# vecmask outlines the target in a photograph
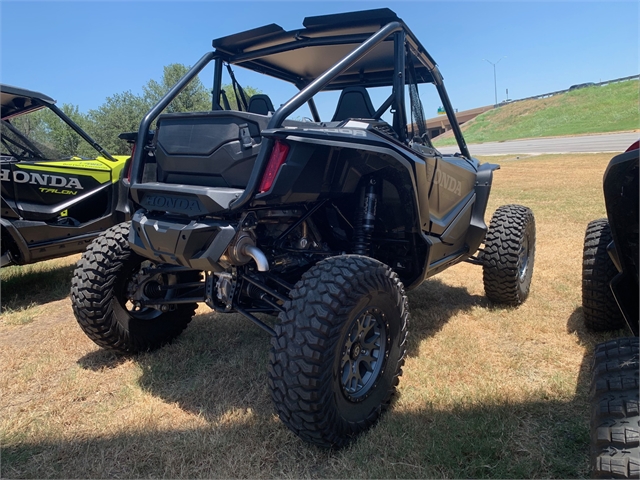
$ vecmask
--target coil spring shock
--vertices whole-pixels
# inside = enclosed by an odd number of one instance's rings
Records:
[[[371,256],[371,240],[375,225],[378,196],[378,181],[374,178],[370,178],[365,186],[363,195],[361,197],[360,207],[356,219],[354,238],[354,253],[360,255]]]

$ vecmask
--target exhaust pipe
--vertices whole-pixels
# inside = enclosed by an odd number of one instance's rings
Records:
[[[264,253],[257,247],[253,245],[249,244],[244,244],[241,249],[241,253],[247,255],[253,259],[257,266],[259,272],[265,272],[269,270],[269,264],[267,259]]]
[[[259,248],[255,246],[255,241],[251,235],[246,232],[242,232],[232,244],[228,248],[228,259],[232,265],[244,265],[253,259],[257,265],[258,271],[265,272],[269,270],[269,264],[266,256]]]

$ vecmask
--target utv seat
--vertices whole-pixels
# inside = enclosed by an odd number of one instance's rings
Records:
[[[272,102],[268,95],[264,94],[256,94],[251,97],[247,109],[248,112],[253,113],[264,115],[275,112]]]
[[[354,87],[346,87],[341,93],[332,121],[341,121],[350,118],[374,118],[375,112],[369,95],[366,89],[360,86]]]

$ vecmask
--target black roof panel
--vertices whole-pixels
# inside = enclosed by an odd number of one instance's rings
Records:
[[[213,40],[212,44],[214,48],[235,52],[240,52],[245,48],[253,44],[267,40],[285,32],[283,28],[276,24],[270,24],[264,26],[242,32]]]
[[[381,8],[372,10],[324,15],[320,16],[306,17],[303,22],[303,27],[308,28],[346,26],[361,24],[366,24],[382,26],[394,21],[401,21],[393,11],[387,8]]]
[[[430,71],[436,64],[413,34],[391,9],[384,8],[372,10],[310,17],[304,18],[304,28],[287,32],[275,23],[217,39],[212,42],[217,52],[228,62],[293,83],[300,87],[308,84],[337,63],[382,27],[391,22],[400,22],[404,28],[408,42],[424,61],[415,61],[417,76],[425,82],[433,81]],[[327,89],[340,89],[350,85],[375,86],[393,85],[394,57],[393,38],[389,37],[386,41],[382,42],[345,72],[334,79]]]

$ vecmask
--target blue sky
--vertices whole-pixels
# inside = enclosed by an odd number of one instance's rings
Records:
[[[532,2],[438,1],[386,2],[298,1],[276,2],[207,1],[191,2],[151,1],[137,2],[109,1],[40,2],[0,0],[0,79],[4,83],[40,91],[64,103],[78,105],[81,111],[97,108],[111,95],[129,90],[138,94],[147,80],[161,78],[163,66],[172,63],[194,64],[211,46],[211,39],[276,22],[286,29],[300,28],[305,16],[384,7],[390,7],[404,20],[438,63],[454,107],[461,110],[494,103],[493,67],[483,59],[500,61],[497,66],[498,101],[505,100],[507,87],[512,99],[565,89],[574,84],[607,80],[639,73],[639,2]],[[295,92],[277,82],[265,83],[240,71],[237,75],[241,83],[260,88],[271,96],[277,106]],[[425,107],[427,117],[435,116],[438,100],[426,100]],[[211,85],[211,68],[200,75],[206,85]]]

